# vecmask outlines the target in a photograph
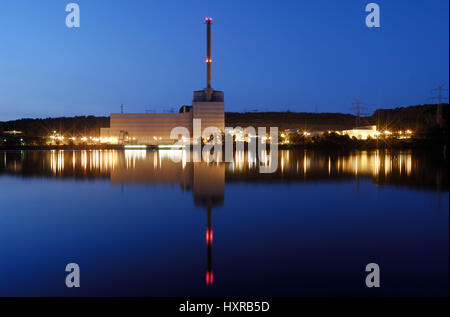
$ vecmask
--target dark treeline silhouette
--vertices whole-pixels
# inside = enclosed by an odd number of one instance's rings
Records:
[[[362,118],[360,122],[365,123],[365,122],[376,125],[381,130],[402,130],[411,129],[418,133],[427,133],[437,127],[437,119],[436,115],[437,107],[434,103],[434,105],[426,105],[403,107],[392,109],[382,109],[376,110],[372,116]],[[448,126],[449,103],[441,105],[442,111],[443,125]]]
[[[356,150],[381,149],[409,149],[413,148],[434,149],[440,151],[445,150],[448,156],[448,148],[443,146],[447,144],[446,137],[447,135],[444,130],[438,129],[432,133],[426,133],[406,139],[401,139],[396,136],[394,137],[389,136],[387,137],[382,134],[377,138],[368,137],[368,139],[363,140],[352,137],[352,138],[347,135],[340,135],[333,132],[329,133],[325,133],[319,136],[310,137],[306,137],[301,134],[290,134],[287,138],[290,143],[278,145],[280,148],[293,149],[291,148],[320,149],[326,149],[336,151]]]
[[[320,131],[350,129],[357,125],[357,120],[355,115],[338,113],[318,113],[296,112],[257,112],[241,113],[229,112],[225,114],[226,126],[234,127],[239,126],[243,127],[252,126],[266,126],[264,127],[276,126],[281,130],[293,128],[310,131]],[[437,123],[436,116],[436,105],[429,104],[416,106],[400,107],[393,109],[381,109],[377,110],[370,116],[360,117],[359,126],[373,125],[377,125],[379,130],[400,130],[411,129],[418,133],[427,132],[435,127]],[[448,112],[448,104],[442,104],[443,124],[447,126]]]
[[[109,127],[109,117],[81,116],[77,116],[75,117],[45,118],[46,119],[22,119],[4,122],[0,122],[0,133],[4,131],[11,131],[15,130],[23,132],[23,136],[34,137],[43,137],[47,136],[55,131],[59,134],[70,136],[100,136],[100,127]]]
[[[249,126],[258,127],[277,127],[281,130],[289,129],[293,128],[310,131],[315,130],[319,131],[326,130],[333,130],[350,129],[354,127],[355,123],[355,116],[350,114],[332,113],[317,113],[295,112],[249,112],[243,113],[229,112],[225,114],[225,122],[227,127],[237,127],[239,126],[244,128]]]

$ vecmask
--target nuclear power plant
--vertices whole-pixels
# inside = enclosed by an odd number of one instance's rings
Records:
[[[199,91],[194,91],[193,96],[192,106],[182,106],[178,113],[112,113],[110,116],[110,128],[101,128],[101,139],[103,143],[120,144],[130,144],[157,145],[172,144],[178,141],[170,138],[170,134],[173,128],[178,127],[185,127],[189,132],[192,138],[193,132],[193,119],[201,119],[202,130],[208,127],[217,127],[224,133],[224,93],[213,89],[211,82],[212,56],[211,53],[211,30],[212,18],[205,18],[206,26],[207,43],[206,62],[206,88]]]

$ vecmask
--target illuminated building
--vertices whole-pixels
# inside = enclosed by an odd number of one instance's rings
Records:
[[[3,134],[15,135],[19,134],[23,134],[23,132],[21,131],[14,130],[12,131],[3,131]]]
[[[207,55],[206,59],[207,71],[207,84],[205,89],[198,91],[194,91],[192,106],[184,106],[180,108],[179,113],[125,113],[114,113],[110,115],[110,128],[101,128],[101,142],[105,143],[120,144],[144,144],[149,145],[172,144],[178,140],[170,139],[170,134],[173,128],[178,127],[185,127],[189,131],[191,138],[193,134],[193,119],[201,119],[202,130],[208,127],[217,127],[224,133],[224,93],[213,89],[211,85],[211,69],[212,65],[211,50],[211,28],[212,18],[205,18],[207,29]]]
[[[372,125],[370,126],[356,127],[351,130],[345,130],[341,131],[342,136],[343,135],[347,135],[351,138],[356,137],[354,138],[365,140],[369,138],[377,138],[380,134],[377,130],[376,125]]]

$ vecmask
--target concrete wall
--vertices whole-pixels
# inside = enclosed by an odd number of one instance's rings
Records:
[[[224,102],[193,102],[193,119],[202,119],[202,131],[208,127],[218,127],[224,133],[225,118],[224,109]]]
[[[101,139],[107,143],[120,143],[120,135],[121,131],[127,132],[130,143],[154,145],[157,144],[172,144],[176,141],[170,139],[170,134],[173,128],[178,127],[186,127],[193,138],[192,119],[201,119],[202,131],[208,127],[218,127],[223,133],[225,126],[224,101],[194,101],[191,111],[183,113],[121,114],[111,114],[110,119],[110,128],[101,128]]]

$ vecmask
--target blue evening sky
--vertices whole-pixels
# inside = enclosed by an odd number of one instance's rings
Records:
[[[428,103],[434,83],[449,82],[449,0],[380,0],[376,1],[346,0],[269,0],[168,0],[161,1],[139,0],[16,0],[12,1],[0,0],[0,121],[25,117],[48,117],[80,115],[107,115],[111,112],[119,112],[121,103],[125,104],[125,112],[143,112],[147,109],[161,111],[191,103],[193,91],[205,88],[205,16],[213,16],[213,88],[225,91],[226,111],[258,110],[324,112],[351,112],[352,102],[359,97],[370,109]],[[81,28],[70,29],[65,26],[65,5],[70,2],[79,3],[81,11]],[[365,27],[365,4],[375,2],[381,6],[381,29]]]

